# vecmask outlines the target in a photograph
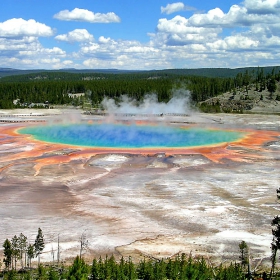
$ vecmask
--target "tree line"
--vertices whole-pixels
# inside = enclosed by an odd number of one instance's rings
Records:
[[[47,266],[39,265],[35,270],[26,270],[19,272],[12,270],[7,271],[3,274],[4,280],[24,279],[57,280],[61,279],[78,280],[135,280],[139,279],[148,280],[178,280],[182,279],[213,280],[242,280],[247,279],[246,274],[240,264],[234,263],[227,265],[220,265],[215,267],[208,261],[203,258],[195,258],[190,255],[182,254],[177,256],[173,259],[161,260],[144,259],[137,263],[133,262],[131,258],[125,259],[123,257],[117,261],[114,256],[96,259],[94,259],[90,265],[85,262],[84,259],[77,256],[70,266]]]
[[[191,254],[187,256],[185,253],[175,255],[175,257],[162,259],[150,258],[144,258],[138,262],[133,262],[131,257],[127,258],[122,257],[117,261],[114,256],[104,258],[94,259],[91,264],[86,263],[82,257],[83,252],[87,249],[88,242],[84,231],[80,238],[80,250],[79,255],[74,260],[72,264],[66,267],[58,258],[56,264],[54,261],[48,266],[40,264],[40,257],[45,247],[45,240],[41,228],[38,228],[38,232],[33,243],[28,241],[28,238],[22,233],[18,236],[5,240],[3,244],[3,257],[4,270],[0,271],[4,280],[21,279],[27,279],[56,280],[60,279],[81,280],[85,279],[98,280],[129,280],[144,279],[148,280],[187,279],[212,279],[223,280],[221,279],[233,280],[246,279],[246,266],[248,262],[248,245],[243,241],[239,246],[241,254],[240,263],[233,263],[229,265],[223,265],[213,266],[210,260],[207,260],[202,257],[193,258]],[[34,269],[32,266],[32,260],[38,256],[38,265]],[[20,260],[20,265],[17,264]]]
[[[114,99],[118,102],[123,94],[140,102],[144,99],[145,95],[152,93],[157,95],[159,102],[167,102],[172,98],[173,90],[177,88],[182,88],[191,92],[191,98],[194,105],[209,98],[217,96],[225,92],[233,91],[242,88],[246,90],[254,84],[257,90],[260,91],[267,89],[273,92],[276,88],[276,82],[280,82],[280,72],[273,67],[270,73],[265,72],[263,68],[254,69],[250,71],[240,72],[234,77],[213,77],[180,75],[175,72],[162,72],[114,74],[99,73],[89,76],[84,73],[75,74],[59,72],[59,76],[55,77],[57,73],[41,73],[31,74],[37,76],[24,75],[25,79],[20,76],[7,77],[0,79],[0,109],[8,109],[28,106],[32,103],[39,104],[44,104],[47,100],[48,104],[57,105],[71,104],[74,105],[81,105],[81,100],[71,97],[71,94],[80,93],[85,93],[88,101],[94,107],[98,106],[105,97]]]
[[[71,69],[49,70],[24,70],[0,68],[0,77],[2,81],[7,81],[18,82],[34,80],[67,80],[71,81],[75,80],[98,79],[103,79],[107,78],[112,79],[122,79],[129,80],[127,79],[151,78],[155,78],[167,76],[198,76],[214,78],[216,77],[227,78],[234,78],[239,73],[252,72],[257,71],[261,67],[246,67],[244,68],[204,68],[190,69],[184,68],[176,69],[148,70],[138,71],[140,70],[129,70],[107,69]],[[273,70],[278,72],[279,66],[267,66],[262,68],[265,74],[269,73]]]
[[[45,246],[43,233],[39,227],[36,238],[34,243],[30,243],[25,235],[22,232],[19,236],[15,235],[11,240],[7,239],[4,241],[3,246],[4,250],[3,251],[4,257],[3,261],[6,269],[17,270],[17,262],[20,261],[21,263],[21,268],[27,267],[27,266],[31,267],[31,262],[33,258],[38,257],[38,264],[40,264],[40,256]]]
[[[138,262],[133,262],[131,257],[126,258],[122,257],[117,261],[113,255],[105,258],[93,259],[91,263],[86,263],[82,255],[87,248],[88,242],[84,231],[80,238],[80,250],[79,254],[69,266],[65,266],[59,259],[59,252],[57,262],[53,261],[48,264],[41,265],[40,261],[40,257],[45,247],[45,240],[42,230],[38,227],[38,233],[33,243],[28,241],[27,237],[21,233],[21,234],[10,239],[6,239],[3,244],[3,251],[4,257],[3,262],[5,267],[0,273],[0,277],[5,280],[25,279],[56,280],[62,279],[79,280],[87,279],[96,280],[134,280],[138,279],[149,280],[178,280],[182,279],[207,280],[232,280],[255,279],[260,276],[268,280],[266,272],[259,273],[251,272],[250,263],[249,248],[244,240],[239,245],[240,256],[239,261],[225,265],[214,265],[210,260],[203,257],[193,257],[191,253],[187,256],[185,253],[177,254],[172,257],[159,259],[151,257],[144,257]],[[272,223],[273,228],[272,231],[273,235],[272,248],[272,269],[270,275],[270,280],[272,275],[279,275],[274,273],[277,249],[279,249],[279,229],[280,225],[278,223],[278,232],[275,228],[275,217]],[[37,267],[32,267],[32,260],[38,256],[38,263]],[[21,266],[16,265],[20,261]],[[58,240],[58,249],[59,247],[59,238]],[[0,269],[2,264],[0,260]],[[280,193],[280,188],[277,192]]]
[[[0,108],[5,109],[15,108],[23,104],[38,103],[43,103],[47,101],[51,104],[56,105],[72,104],[75,100],[72,99],[69,94],[84,93],[88,96],[88,98],[94,106],[101,103],[104,97],[112,98],[117,100],[122,95],[126,95],[139,101],[144,98],[145,94],[150,93],[156,93],[158,97],[159,102],[166,102],[170,100],[171,96],[171,91],[174,83],[173,79],[167,78],[169,79],[141,80],[103,80],[81,81],[43,81],[21,82],[4,82],[0,83]],[[19,100],[17,104],[12,103],[15,100]]]

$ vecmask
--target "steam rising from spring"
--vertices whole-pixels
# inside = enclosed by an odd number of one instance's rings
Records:
[[[106,98],[101,103],[105,110],[110,114],[123,114],[146,115],[157,115],[164,114],[162,115],[183,114],[188,114],[191,112],[190,105],[190,92],[182,89],[173,92],[172,97],[167,103],[159,102],[156,94],[147,94],[144,98],[142,102],[138,102],[134,99],[127,97],[129,96],[123,95],[121,98],[121,100],[117,105],[114,100]]]

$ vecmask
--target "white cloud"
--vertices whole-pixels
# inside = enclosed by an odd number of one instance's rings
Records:
[[[78,42],[93,41],[94,39],[93,35],[92,35],[85,29],[76,29],[72,31],[71,31],[66,34],[59,35],[54,38],[58,40],[60,41],[73,42]]]
[[[13,69],[14,68],[21,69],[34,69],[38,68],[43,69],[58,69],[63,67],[57,67],[57,65],[62,66],[63,62],[62,64],[59,59],[47,59],[41,58],[43,59],[37,58],[32,58],[10,57],[2,57],[1,61],[6,65],[11,65]]]
[[[47,54],[54,55],[65,56],[66,54],[66,52],[61,49],[57,47],[54,47],[51,49],[46,48],[42,49],[41,53],[42,52]]]
[[[195,26],[213,25],[221,24],[224,20],[226,16],[220,8],[216,8],[211,10],[206,14],[196,14],[192,16],[189,20],[190,24],[194,25]]]
[[[75,68],[79,68],[82,66],[78,64],[76,64],[71,60],[57,60],[52,63],[51,61],[46,61],[46,63],[50,64],[48,65],[52,65],[52,68],[55,69],[60,69],[72,67]]]
[[[257,0],[245,0],[244,3],[245,8],[248,10],[248,13],[263,14],[275,14],[279,13],[280,7],[280,0],[261,0],[263,1]]]
[[[13,18],[1,23],[0,24],[0,37],[21,37],[25,36],[46,37],[51,36],[55,33],[54,32],[51,28],[46,25],[42,23],[36,22],[36,21],[32,19],[28,20],[25,20],[21,18]]]
[[[54,68],[54,64],[58,64],[56,63],[66,56],[66,52],[58,47],[46,48],[42,46],[37,37],[28,37],[12,38],[8,37],[6,38],[0,38],[0,56],[2,65],[6,65],[13,68],[25,69],[40,68],[50,69]]]
[[[177,16],[169,20],[165,18],[159,19],[156,34],[152,34],[151,41],[158,46],[164,45],[169,46],[174,46],[200,44],[208,49],[210,46],[217,50],[238,51],[255,48],[264,48],[268,45],[267,42],[277,42],[276,38],[280,37],[280,0],[247,0],[241,5],[232,5],[226,14],[219,8],[212,9],[205,13],[195,14],[188,18]],[[231,36],[223,36],[223,28],[227,28],[233,32]],[[258,11],[264,8],[268,13],[257,13],[252,11]],[[278,14],[274,13],[278,8]],[[270,10],[274,10],[273,14]]]
[[[45,58],[47,59],[42,59],[41,58],[40,63],[47,64],[53,64],[61,62],[60,61],[60,59],[54,58]]]
[[[105,14],[99,13],[95,13],[91,11],[84,9],[83,9],[76,8],[71,11],[67,10],[60,11],[60,12],[54,15],[54,18],[61,20],[68,21],[81,21],[93,23],[105,23],[120,22],[120,19],[115,13],[111,12]]]
[[[211,51],[217,50],[238,51],[243,50],[254,51],[258,47],[260,42],[258,40],[254,40],[245,36],[243,36],[239,34],[235,36],[229,36],[227,37],[222,40],[218,40],[212,43],[208,43],[206,44],[209,48]]]
[[[207,34],[211,33],[211,36],[216,33],[220,33],[223,29],[216,27],[205,27],[207,28],[195,26],[190,24],[188,19],[185,18],[180,16],[177,16],[170,20],[164,19],[160,19],[158,24],[157,27],[157,31],[160,33],[184,34],[203,34],[201,33]]]
[[[279,53],[280,41],[280,0],[246,0],[239,5],[232,5],[226,13],[219,8],[212,9],[204,13],[196,13],[189,17],[177,16],[171,19],[161,18],[158,22],[156,33],[150,35],[150,43],[159,50],[159,54],[164,51],[172,62],[180,67],[214,67],[229,67],[252,65],[259,59],[258,65],[262,64],[271,65],[279,64],[280,52]]]
[[[218,35],[223,30],[220,28],[215,28],[209,27],[207,28],[194,26],[189,23],[189,20],[181,16],[176,16],[170,20],[164,19],[160,19],[157,28],[158,33],[154,41],[154,42],[160,38],[161,42],[159,41],[156,45],[160,45],[163,43],[169,45],[178,45],[190,43],[198,43],[198,42],[202,43],[208,41],[212,41],[216,39]],[[160,35],[160,37],[157,36]],[[161,41],[164,40],[164,42]]]
[[[266,47],[276,48],[275,51],[278,51],[277,47],[278,49],[280,46],[280,37],[276,36],[272,36],[268,38],[264,37],[266,38],[263,38],[263,40],[264,44],[262,44]]]
[[[170,20],[165,19],[167,18],[159,19],[159,21],[157,27],[157,28],[159,32],[178,33],[186,33],[189,26],[188,25],[188,19],[184,18],[186,17],[179,16],[177,16]]]
[[[136,56],[142,55],[148,59],[147,54],[153,56],[156,52],[157,54],[159,50],[150,45],[144,45],[137,41],[129,41],[119,40],[117,41],[110,38],[106,38],[102,36],[98,39],[98,43],[89,43],[81,47],[80,53],[82,56],[86,56],[103,57],[105,53],[108,57],[117,58],[123,55],[132,57],[133,56],[138,57]]]
[[[228,13],[224,13],[221,9],[217,8],[213,9],[209,11],[205,14],[195,14],[189,18],[189,24],[196,26],[204,26],[228,27],[232,28],[237,27],[249,27],[255,24],[272,24],[279,21],[279,16],[270,14],[258,14],[249,12],[246,7],[237,5],[232,5],[229,10]],[[260,0],[257,1],[260,2]]]
[[[165,7],[161,7],[161,13],[164,13],[169,14],[183,10],[184,10],[185,4],[181,2],[178,2],[176,3],[169,4]]]
[[[115,40],[110,38],[106,38],[101,36],[96,43],[91,42],[81,47],[80,51],[77,55],[82,59],[85,58],[83,63],[84,67],[97,68],[110,68],[133,69],[145,69],[145,67],[154,67],[159,68],[170,67],[171,65],[169,62],[165,61],[163,52],[161,52],[156,48],[149,44],[142,44],[137,41],[131,41]]]
[[[173,65],[169,63],[171,62],[161,59],[146,59],[128,56],[129,55],[122,55],[115,57],[114,60],[106,60],[98,58],[91,58],[84,60],[83,64],[83,68],[90,68],[107,69],[111,68],[124,69],[131,69],[144,70],[148,68],[149,69],[162,69],[169,68]],[[138,67],[134,67],[131,65],[134,65]]]
[[[24,50],[21,50],[17,53],[21,56],[44,56],[42,57],[51,56],[57,56],[64,57],[66,54],[66,52],[57,47],[54,47],[50,49],[48,48],[44,48],[38,44],[37,44],[35,48],[32,48],[32,46],[29,46],[29,48]]]
[[[97,43],[90,43],[86,45],[81,48],[81,51],[86,54],[87,53],[95,52],[96,50],[100,49],[100,45]]]
[[[21,38],[0,38],[0,51],[7,51],[5,52],[24,50],[31,49],[35,49],[40,47],[40,45],[37,38],[35,37],[25,37]]]
[[[161,13],[171,14],[174,13],[181,11],[189,10],[187,11],[197,10],[194,8],[186,5],[182,2],[177,2],[175,3],[169,4],[168,3],[166,7],[161,6]]]
[[[245,49],[249,50],[256,49],[259,45],[259,41],[251,39],[252,38],[245,36],[243,36],[240,34],[236,36],[230,36],[225,38],[224,41],[225,41],[227,45],[229,50],[233,50],[237,51],[241,49]]]
[[[110,37],[106,38],[104,36],[100,36],[98,40],[98,42],[102,44],[105,43],[105,44],[111,41],[111,38]]]
[[[72,60],[65,60],[61,62],[66,66],[69,66],[74,64]]]

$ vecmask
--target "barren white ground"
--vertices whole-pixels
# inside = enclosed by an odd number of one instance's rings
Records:
[[[57,254],[57,240],[59,235],[60,245],[60,259],[66,260],[79,254],[79,239],[84,232],[90,248],[82,254],[89,259],[113,253],[117,256],[132,257],[137,259],[144,255],[159,258],[168,257],[181,252],[204,256],[219,261],[238,260],[239,253],[238,244],[243,240],[248,243],[252,259],[265,258],[270,259],[270,245],[272,238],[270,225],[272,218],[280,212],[276,198],[276,190],[279,186],[280,154],[280,139],[278,138],[264,146],[249,151],[241,147],[240,152],[244,154],[248,153],[248,158],[239,162],[228,160],[216,164],[200,154],[168,156],[148,156],[121,154],[108,154],[72,161],[66,164],[52,165],[45,167],[35,177],[34,161],[29,159],[14,162],[1,162],[1,158],[34,148],[32,143],[27,146],[15,146],[13,142],[0,145],[0,168],[7,166],[0,172],[0,245],[7,239],[24,232],[30,242],[34,241],[38,227],[42,228],[45,238],[46,246],[42,255],[42,260],[49,261]],[[261,131],[270,130],[279,131],[280,117],[275,115],[211,115],[198,114],[188,117],[174,117],[172,121],[193,122],[206,126],[213,125],[222,128],[255,128]],[[260,155],[259,159],[250,157],[250,152]],[[14,118],[33,118],[28,115]],[[2,111],[2,116],[7,113]]]

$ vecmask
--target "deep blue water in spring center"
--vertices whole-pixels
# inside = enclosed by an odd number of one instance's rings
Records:
[[[46,142],[92,147],[125,148],[162,148],[160,147],[174,148],[210,145],[235,141],[243,137],[244,133],[233,131],[193,128],[183,128],[172,126],[150,125],[137,125],[115,124],[84,124],[57,125],[33,126],[20,129],[18,133],[31,135],[34,139]]]

